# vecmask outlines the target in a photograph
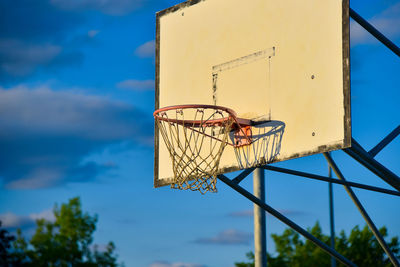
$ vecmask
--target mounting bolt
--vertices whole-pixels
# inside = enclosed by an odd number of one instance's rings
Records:
[[[314,79],[315,77],[315,75],[311,75],[311,79]]]
[[[312,136],[315,136],[315,132],[312,132]]]

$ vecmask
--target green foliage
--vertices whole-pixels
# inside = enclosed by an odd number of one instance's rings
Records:
[[[68,266],[85,267],[99,266],[102,267],[111,267],[118,266],[116,255],[114,254],[115,246],[111,241],[104,251],[99,251],[97,246],[91,246],[93,240],[92,236],[96,228],[97,216],[92,216],[82,211],[81,206],[80,198],[71,198],[68,203],[60,205],[62,207],[55,206],[53,211],[55,218],[55,222],[47,221],[43,218],[36,221],[37,227],[35,233],[28,243],[23,237],[20,230],[18,230],[16,239],[13,243],[14,256],[20,260],[22,266],[29,266],[70,267]]]
[[[12,244],[16,239],[16,237],[10,234],[7,230],[3,229],[1,229],[2,222],[0,220],[0,266],[8,267],[9,266],[14,266],[18,265],[18,260],[14,257],[11,249],[12,245]]]
[[[267,257],[268,267],[297,267],[330,266],[331,256],[308,240],[304,240],[298,233],[291,229],[286,229],[281,235],[271,234],[275,244],[277,255],[273,256],[267,253]],[[352,230],[348,238],[343,230],[340,232],[339,236],[335,238],[335,250],[359,266],[387,267],[391,265],[390,261],[374,236],[366,225],[361,231],[357,225]],[[310,233],[323,242],[328,245],[330,244],[330,237],[323,234],[318,221],[313,228],[308,230]],[[388,246],[398,259],[400,257],[400,250],[398,237],[394,237],[388,242]],[[246,254],[250,262],[241,262],[235,263],[235,267],[254,267],[254,254],[251,252]],[[382,227],[379,231],[383,237],[387,237],[388,233],[386,227]],[[344,266],[344,265],[337,261],[337,266]]]
[[[251,261],[247,263],[243,262],[235,263],[235,266],[238,267],[254,267],[254,253],[252,252],[248,252],[246,255],[246,257]]]

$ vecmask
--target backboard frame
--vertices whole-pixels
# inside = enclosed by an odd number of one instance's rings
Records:
[[[342,144],[323,145],[315,149],[310,150],[279,160],[274,160],[270,163],[292,159],[335,150],[347,148],[351,146],[351,115],[350,82],[350,64],[349,33],[349,0],[342,0],[342,61],[343,77],[344,121],[344,138]],[[201,2],[210,1],[216,1],[214,0],[189,0],[158,12],[156,15],[156,55],[155,62],[156,66],[155,81],[155,109],[160,109],[160,54],[160,18],[166,15],[174,12],[178,12],[183,9],[197,4]],[[154,160],[154,186],[157,187],[168,185],[173,181],[170,179],[159,179],[159,149],[160,143],[159,132],[156,124],[155,123],[154,148],[155,157]],[[240,170],[242,168],[234,167],[222,168],[221,173],[231,172]]]

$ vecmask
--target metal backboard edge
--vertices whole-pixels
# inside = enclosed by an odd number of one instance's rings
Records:
[[[343,52],[342,50],[343,62],[343,78],[344,100],[344,109],[345,113],[344,116],[344,127],[345,131],[344,142],[344,148],[351,147],[352,131],[351,126],[351,97],[350,74],[350,37],[349,4],[349,0],[342,0],[342,38],[343,42],[342,46]]]
[[[159,66],[160,57],[159,53],[160,45],[159,46],[160,40],[160,25],[159,16],[157,12],[156,17],[156,44],[155,71],[155,110],[159,109],[159,72],[160,64]],[[159,151],[159,136],[158,132],[159,132],[157,123],[154,120],[154,183],[153,183],[155,187],[157,187],[162,186],[158,184],[159,180],[158,178],[159,172],[158,170],[159,166],[159,161],[158,157]]]

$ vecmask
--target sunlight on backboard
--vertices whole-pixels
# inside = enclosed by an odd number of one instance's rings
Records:
[[[253,144],[237,149],[231,146],[226,147],[220,159],[218,173],[224,173],[323,152],[349,147],[351,140],[349,61],[349,34],[348,1],[293,0],[283,1],[261,0],[244,1],[240,0],[205,0],[185,2],[157,13],[156,66],[156,109],[172,105],[201,104],[224,106],[233,109],[239,117],[257,122],[252,126]],[[156,126],[155,139],[155,187],[167,185],[172,182],[173,173],[170,155]],[[229,139],[235,138],[230,134]]]

